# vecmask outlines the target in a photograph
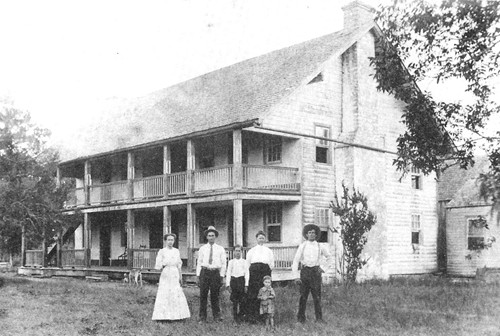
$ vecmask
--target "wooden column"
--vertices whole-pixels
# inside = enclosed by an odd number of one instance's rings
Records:
[[[243,245],[243,200],[239,199],[235,199],[233,202],[233,225],[234,245]]]
[[[90,214],[88,213],[84,213],[84,226],[83,235],[84,239],[85,259],[85,265],[86,267],[90,267],[91,263],[91,225]]]
[[[196,265],[196,260],[194,260],[193,250],[194,246],[195,239],[194,234],[195,236],[195,229],[196,217],[195,210],[192,203],[187,203],[187,239],[188,258],[189,262],[188,267],[194,269]]]
[[[134,210],[129,209],[128,211],[127,209],[127,267],[132,269],[133,265],[133,256],[134,242],[135,236],[134,238],[135,228],[135,215],[133,211]]]
[[[194,181],[195,159],[195,147],[193,141],[191,139],[187,141],[187,174],[186,179],[187,195],[192,195],[194,190],[194,185],[195,181]]]
[[[233,179],[232,181],[234,189],[242,189],[243,185],[242,154],[242,133],[241,129],[233,130],[233,144],[232,142],[233,150]]]
[[[135,177],[135,158],[134,153],[130,152],[128,152],[127,159],[127,176],[128,196],[129,200],[132,200],[134,196],[133,193],[133,180]]]
[[[163,235],[168,234],[166,233],[171,233],[171,211],[169,206],[164,206],[163,209]],[[166,242],[167,241],[163,240],[163,247],[166,247]]]
[[[164,186],[164,197],[166,198],[168,197],[169,189],[169,180],[168,176],[171,172],[171,149],[169,144],[167,144],[163,146],[163,172],[164,176],[163,180]]]
[[[24,266],[25,266],[26,260],[26,231],[24,223],[22,226],[21,233],[21,265]]]
[[[84,181],[83,179],[84,187],[84,191],[85,205],[89,205],[90,203],[90,195],[91,175],[91,164],[89,160],[86,160],[84,164]]]

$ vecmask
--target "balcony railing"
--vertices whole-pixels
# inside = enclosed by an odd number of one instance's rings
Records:
[[[91,185],[90,188],[90,204],[96,204],[100,203],[113,202],[124,201],[129,198],[128,185],[128,181],[116,181],[118,182],[105,183],[107,184]]]
[[[156,259],[159,249],[131,249],[132,267],[133,268],[139,268],[143,267],[145,269],[154,269],[155,265]]]
[[[85,266],[85,249],[66,249],[68,250],[63,249],[62,251],[61,249],[61,266],[66,267]]]
[[[186,186],[186,176],[187,176],[186,172],[178,172],[180,173],[175,173],[167,175],[168,181],[168,195],[179,195],[186,194],[187,187]]]
[[[160,197],[164,196],[164,178],[162,174],[158,176],[154,176],[143,178],[133,180],[133,195],[134,199],[138,199],[152,197]]]
[[[299,176],[297,168],[270,166],[257,166],[243,165],[243,187],[250,189],[270,189],[289,190],[298,191],[300,188]]]
[[[32,266],[30,267],[37,266],[43,266],[43,250],[26,250],[25,255],[25,265],[23,266]]]
[[[85,197],[84,188],[77,188],[73,190],[71,190],[68,194],[67,201],[65,202],[65,206],[67,207],[71,207],[80,206],[85,204]]]
[[[227,189],[232,188],[232,166],[222,166],[220,167],[216,167],[199,170],[194,171],[194,192]]]
[[[131,191],[127,180],[95,185],[91,185],[89,189],[89,199],[91,205],[105,203],[135,200],[158,197],[183,195],[188,193],[187,178],[187,172],[181,172],[170,174],[133,179]],[[300,177],[298,168],[274,166],[243,165],[242,169],[243,177],[242,185],[244,189],[255,190],[290,191],[296,192],[300,190]],[[233,188],[233,165],[228,165],[193,171],[193,192],[207,192],[219,190],[227,190]],[[84,205],[85,194],[83,187],[74,190],[65,207]]]

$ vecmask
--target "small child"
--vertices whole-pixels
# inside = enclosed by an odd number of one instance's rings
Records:
[[[260,301],[260,314],[265,316],[266,324],[266,330],[270,330],[275,331],[274,322],[274,313],[275,309],[274,304],[275,294],[274,290],[271,286],[272,282],[271,276],[266,275],[263,279],[264,286],[259,290],[258,297]]]
[[[245,294],[245,277],[248,273],[247,268],[247,264],[245,259],[241,258],[242,250],[241,245],[236,245],[234,248],[234,259],[229,260],[226,276],[226,285],[231,294],[230,299],[233,303],[233,317],[235,322],[240,322],[244,314],[243,307],[246,295]]]

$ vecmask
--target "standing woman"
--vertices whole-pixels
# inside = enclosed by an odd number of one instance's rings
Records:
[[[153,312],[152,320],[179,320],[189,318],[190,314],[186,298],[181,287],[182,280],[181,271],[182,262],[180,256],[179,250],[173,247],[176,237],[174,233],[167,233],[164,237],[167,246],[159,251],[156,260],[155,269],[161,270],[160,280]]]
[[[250,321],[256,321],[259,319],[260,311],[260,301],[257,297],[265,276],[271,276],[271,271],[274,265],[274,258],[273,253],[270,248],[264,246],[266,239],[266,235],[263,231],[259,231],[256,235],[257,245],[250,249],[246,255],[247,267],[249,275],[245,277],[247,293],[247,303],[245,311]]]

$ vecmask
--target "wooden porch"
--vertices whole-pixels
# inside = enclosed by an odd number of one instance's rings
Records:
[[[154,269],[156,257],[158,253],[159,249],[144,249],[131,249],[124,258],[122,263],[110,262],[110,266],[89,266],[90,249],[64,249],[60,251],[60,267],[46,267],[44,260],[44,255],[42,250],[26,250],[26,262],[21,273],[26,275],[69,276],[83,277],[99,273],[108,274],[110,278],[119,279],[123,279],[123,273],[127,273],[130,268],[137,269],[142,268],[146,278],[157,282],[160,272]],[[291,265],[298,246],[281,246],[279,247],[270,247],[274,254],[274,259],[273,280],[278,281],[291,280]],[[187,265],[183,266],[183,274],[184,280],[188,283],[192,281],[195,275],[197,255],[199,248],[192,248],[188,255]],[[228,260],[233,258],[234,248],[226,248],[226,252]],[[245,256],[250,247],[243,247],[243,258]]]
[[[66,208],[123,202],[137,201],[146,199],[165,198],[232,189],[240,186],[244,190],[256,190],[282,192],[300,192],[300,178],[298,168],[277,166],[243,165],[239,167],[232,165],[226,165],[204,169],[132,179],[101,184],[93,184],[85,188],[76,188],[71,192],[65,205]]]

